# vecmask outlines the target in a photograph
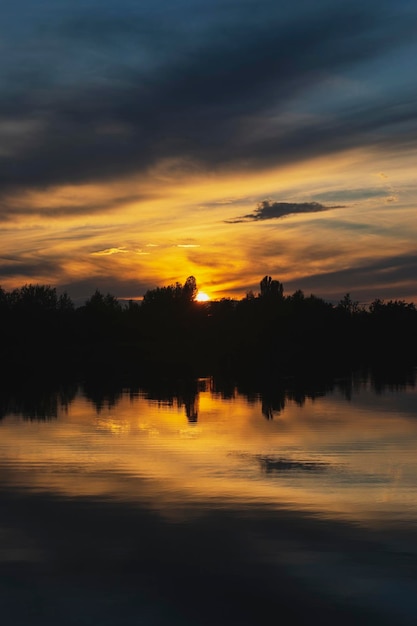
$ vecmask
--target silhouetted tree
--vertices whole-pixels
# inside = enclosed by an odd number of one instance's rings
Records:
[[[13,290],[10,296],[11,307],[16,311],[21,311],[34,314],[44,313],[57,310],[58,299],[56,289],[48,285],[37,285],[27,284],[20,288]]]
[[[417,364],[417,312],[415,304],[399,300],[384,301],[376,298],[366,310],[347,293],[336,306],[313,295],[307,296],[300,290],[285,298],[282,283],[266,275],[260,282],[260,292],[256,297],[251,291],[242,300],[224,299],[203,304],[195,302],[197,287],[195,277],[189,276],[184,284],[179,283],[147,290],[141,303],[131,301],[123,306],[115,296],[97,291],[77,310],[66,292],[59,296],[55,289],[47,285],[25,285],[8,293],[0,287],[0,345],[2,361],[23,372],[43,367],[55,368],[67,362],[83,375],[88,371],[129,372],[136,367],[159,373],[215,373],[290,373],[311,372],[319,362],[327,364],[330,372],[341,365],[345,367],[369,363],[398,363]]]
[[[403,300],[391,300],[385,303],[382,299],[376,299],[370,304],[369,309],[372,315],[384,316],[394,318],[394,317],[399,318],[414,317],[417,312],[417,310],[414,303],[408,303]]]
[[[264,298],[275,299],[282,299],[283,295],[283,285],[277,280],[273,280],[271,276],[265,276],[260,282],[260,297]]]
[[[293,302],[300,303],[304,302],[305,298],[305,296],[302,290],[298,290],[294,292],[294,293],[290,298]]]
[[[357,313],[361,310],[360,306],[358,301],[353,301],[349,293],[346,293],[342,299],[339,302],[337,306],[338,309],[350,315]]]
[[[72,313],[75,309],[73,301],[71,299],[67,293],[68,292],[65,292],[59,296],[57,304],[57,309],[62,313]]]
[[[97,289],[90,299],[87,300],[85,304],[85,309],[86,311],[98,314],[105,314],[110,315],[115,313],[117,314],[121,312],[122,308],[117,298],[109,293],[105,295],[103,294]]]
[[[189,276],[186,280],[182,289],[182,293],[184,298],[186,302],[190,302],[194,301],[198,291],[196,280],[194,276]]]
[[[6,291],[2,288],[0,286],[0,311],[3,311],[8,308],[8,295]]]
[[[192,275],[185,280],[184,286],[178,282],[174,284],[149,290],[143,295],[143,304],[145,307],[151,305],[158,307],[171,306],[176,303],[180,304],[194,302],[198,290],[196,280]]]
[[[77,312],[83,358],[87,361],[94,362],[96,368],[101,364],[113,362],[116,356],[114,352],[120,339],[122,329],[123,309],[117,298],[109,293],[103,294],[97,289],[94,293]]]

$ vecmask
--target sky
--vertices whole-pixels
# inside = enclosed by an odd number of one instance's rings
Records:
[[[196,277],[198,286],[212,298],[242,298],[248,291],[258,292],[260,280],[267,274],[282,282],[287,295],[299,289],[337,303],[348,291],[354,299],[366,304],[377,298],[417,301],[417,4],[410,0],[174,0],[5,0],[1,9],[0,32],[0,285],[8,290],[30,283],[47,284],[69,293],[76,303],[83,303],[97,288],[123,299],[139,299],[146,290]]]

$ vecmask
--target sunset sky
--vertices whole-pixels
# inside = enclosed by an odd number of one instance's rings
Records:
[[[81,303],[98,288],[122,298],[140,298],[147,289],[184,280],[194,274],[201,289],[212,297],[243,297],[249,290],[258,291],[260,279],[267,274],[283,282],[286,295],[298,289],[336,302],[347,292],[364,304],[377,297],[417,300],[417,4],[410,0],[323,1],[283,0],[6,0],[1,7],[0,186],[0,285],[7,290],[29,283],[49,284]]]

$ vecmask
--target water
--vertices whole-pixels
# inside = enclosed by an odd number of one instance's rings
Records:
[[[132,388],[105,389],[77,386],[43,394],[16,394],[4,400],[0,430],[0,486],[3,504],[0,525],[0,608],[8,624],[140,624],[256,624],[275,612],[297,624],[311,623],[312,616],[324,623],[417,623],[417,392],[413,376],[407,385],[377,388],[366,377],[311,389],[256,393],[233,387],[219,388],[209,379],[171,390]],[[29,582],[34,574],[43,582],[34,588]]]

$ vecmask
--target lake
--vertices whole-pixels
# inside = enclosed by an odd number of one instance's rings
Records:
[[[0,609],[3,625],[147,624],[258,624],[266,619],[296,624],[413,624],[417,623],[417,399],[414,371],[399,382],[388,383],[363,374],[330,382],[302,385],[288,379],[256,391],[245,384],[221,384],[210,378],[184,383],[133,385],[102,384],[62,385],[46,391],[39,385],[4,391],[0,400]]]

